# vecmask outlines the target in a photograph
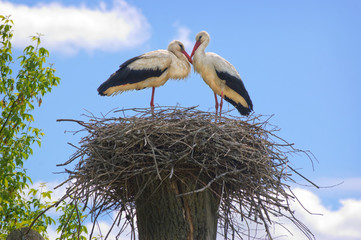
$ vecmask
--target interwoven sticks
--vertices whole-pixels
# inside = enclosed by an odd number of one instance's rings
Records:
[[[310,238],[314,237],[307,228],[295,218],[289,204],[295,197],[289,189],[289,183],[293,182],[292,174],[296,172],[289,165],[288,153],[301,152],[290,144],[275,135],[276,129],[269,129],[268,121],[261,121],[258,115],[243,119],[223,115],[220,121],[213,113],[199,111],[195,108],[163,107],[156,108],[154,114],[148,109],[133,109],[121,111],[118,118],[93,118],[87,123],[80,121],[63,119],[59,121],[76,121],[90,133],[82,139],[76,153],[65,165],[75,160],[79,161],[74,170],[67,170],[71,184],[66,194],[87,206],[94,218],[103,212],[119,210],[119,218],[125,215],[129,223],[133,223],[135,201],[146,187],[154,183],[168,179],[181,182],[186,179],[199,183],[198,188],[191,192],[184,193],[180,195],[192,194],[209,189],[220,198],[219,225],[224,228],[223,235],[227,239],[237,236],[242,239],[247,232],[247,223],[263,224],[267,236],[272,237],[269,228],[275,218],[286,217],[295,223]]]

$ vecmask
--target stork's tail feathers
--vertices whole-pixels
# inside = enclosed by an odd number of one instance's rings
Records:
[[[232,104],[239,112],[241,115],[248,116],[253,110],[253,105],[251,101],[249,100],[250,102],[247,104],[250,106],[246,107],[239,103],[237,103],[231,99],[225,96],[224,95],[224,99],[228,102]]]
[[[102,86],[101,84],[97,90],[99,95],[102,96],[106,96],[106,94],[104,92],[106,91],[107,87],[105,86],[104,85],[103,83]]]
[[[129,69],[125,68],[126,69],[120,69],[114,73],[104,82],[99,86],[97,90],[99,95],[102,96],[109,96],[115,93],[115,91],[114,87],[121,85],[121,81],[124,76],[129,73]]]

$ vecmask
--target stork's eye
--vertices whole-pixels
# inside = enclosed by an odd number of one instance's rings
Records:
[[[179,44],[179,46],[181,49],[182,51],[184,48],[182,44],[181,44]]]
[[[200,35],[198,40],[200,41],[202,37],[202,34],[201,37]]]

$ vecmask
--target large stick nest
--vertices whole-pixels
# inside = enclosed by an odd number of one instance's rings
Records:
[[[269,226],[282,216],[289,219],[311,239],[313,234],[300,222],[295,218],[289,204],[295,198],[288,184],[293,182],[292,173],[300,174],[290,167],[289,154],[300,151],[276,135],[277,130],[268,124],[268,119],[262,121],[260,116],[251,116],[247,119],[224,116],[220,119],[212,113],[199,111],[194,108],[164,107],[155,109],[154,115],[149,109],[138,109],[124,110],[120,112],[121,117],[111,118],[91,118],[87,123],[80,121],[63,119],[59,121],[75,121],[82,125],[89,134],[81,139],[81,145],[73,156],[64,166],[77,159],[78,161],[74,171],[66,170],[69,174],[70,186],[67,190],[67,195],[89,208],[94,222],[101,213],[117,210],[119,213],[113,224],[119,224],[119,219],[123,218],[135,229],[133,222],[135,214],[134,203],[146,186],[163,179],[177,179],[190,178],[201,183],[201,187],[190,193],[208,190],[213,191],[220,198],[219,225],[225,230],[221,233],[225,239],[245,237],[249,232],[248,226],[262,224],[267,236],[271,238]],[[139,185],[139,179],[147,179]]]

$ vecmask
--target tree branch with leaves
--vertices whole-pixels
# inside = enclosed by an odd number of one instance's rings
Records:
[[[50,203],[51,191],[40,191],[29,187],[29,183],[32,184],[31,178],[27,176],[26,171],[23,167],[24,162],[33,152],[32,147],[36,142],[40,147],[42,133],[40,129],[32,126],[34,120],[32,113],[36,105],[40,106],[44,95],[50,92],[53,87],[59,84],[60,78],[55,76],[55,69],[47,63],[49,56],[49,52],[44,48],[40,46],[40,36],[35,36],[31,38],[35,45],[29,45],[17,59],[13,59],[12,45],[13,29],[14,24],[10,17],[0,15],[0,134],[0,239],[4,239],[12,230],[29,225],[36,216]],[[34,229],[44,234],[48,225],[55,222],[50,216],[43,215],[34,226]],[[19,69],[17,74],[14,76],[12,68]]]

